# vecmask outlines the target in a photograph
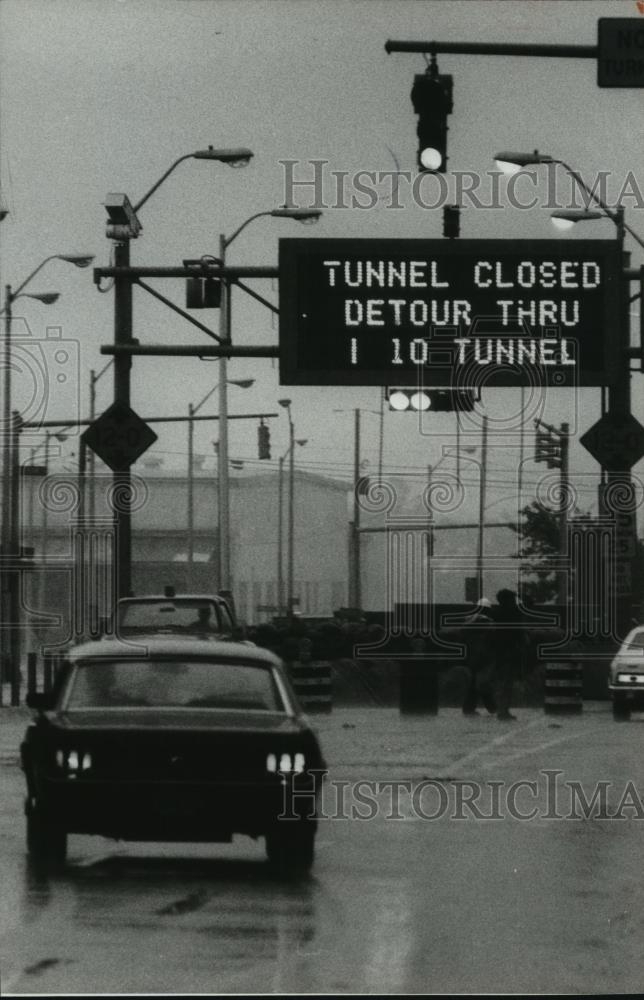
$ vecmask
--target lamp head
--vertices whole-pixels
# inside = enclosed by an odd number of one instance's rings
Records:
[[[218,149],[210,146],[206,149],[197,151],[192,154],[193,158],[200,159],[216,160],[227,164],[234,167],[247,166],[254,154],[250,149],[244,147],[234,148],[224,148]]]
[[[302,222],[304,224],[315,224],[322,215],[322,211],[317,209],[305,209],[293,207],[283,207],[272,210],[270,214],[272,217],[289,218]]]
[[[231,384],[244,389],[250,388],[255,382],[255,379],[251,378],[249,379],[228,380],[230,385]]]
[[[300,446],[303,446],[307,444],[308,440],[309,439],[296,439],[296,444]]]
[[[289,399],[283,398],[285,399],[279,399],[278,402],[279,405],[286,409],[289,409],[293,400]]]
[[[47,305],[55,303],[60,296],[60,293],[54,292],[46,292],[44,293],[22,293],[27,297],[37,300]]]
[[[541,154],[536,150],[532,153],[504,151],[494,154],[494,159],[497,167],[507,174],[512,174],[517,173],[526,166],[536,165],[554,162],[553,158],[546,154]]]
[[[60,259],[73,264],[79,268],[86,268],[95,260],[94,255],[74,255],[61,254],[57,255]]]
[[[577,222],[584,221],[593,221],[603,219],[604,215],[598,211],[579,209],[558,209],[551,213],[551,219],[555,227],[563,231],[571,229]]]

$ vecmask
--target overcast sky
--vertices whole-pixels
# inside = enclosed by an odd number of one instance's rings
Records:
[[[409,96],[414,73],[424,71],[423,55],[385,54],[386,39],[595,43],[598,16],[639,16],[634,0],[606,2],[391,2],[384,0],[265,2],[258,0],[4,0],[0,3],[1,89],[1,199],[9,214],[0,227],[2,283],[17,286],[47,254],[81,251],[95,254],[98,265],[110,261],[102,203],[107,192],[126,192],[135,203],[179,155],[206,146],[249,146],[256,156],[245,171],[193,159],[181,165],[140,212],[145,231],[132,245],[132,263],[168,265],[218,250],[219,232],[230,233],[250,214],[279,205],[284,199],[282,159],[301,160],[303,175],[311,158],[329,160],[329,171],[415,169],[416,123]],[[500,149],[539,150],[568,161],[591,182],[599,171],[611,171],[610,193],[617,195],[629,171],[635,171],[643,188],[644,102],[642,90],[598,89],[595,60],[513,59],[451,55],[439,57],[440,71],[454,76],[454,106],[449,135],[450,170],[484,172],[493,169],[492,153]],[[279,396],[292,397],[297,436],[309,439],[297,458],[307,469],[347,476],[353,459],[352,421],[351,408],[379,409],[380,392],[377,388],[279,387],[277,365],[268,360],[231,362],[228,377],[255,377],[253,389],[230,391],[230,412],[276,411]],[[87,416],[89,371],[107,363],[98,350],[113,337],[113,293],[98,294],[90,273],[53,260],[29,288],[33,291],[58,290],[62,298],[49,308],[25,298],[14,305],[23,335],[46,340],[47,327],[60,328],[63,338],[79,343],[79,372],[54,385],[55,362],[48,361],[51,382],[48,417],[67,417],[73,407],[67,386],[79,386],[81,416]],[[406,201],[404,208],[328,209],[315,229],[271,218],[255,221],[229,250],[231,263],[276,264],[279,236],[441,237],[442,213]],[[135,359],[131,403],[140,415],[185,414],[189,402],[197,403],[217,381],[217,364],[191,359]],[[435,415],[421,435],[413,415],[385,414],[385,466],[420,472],[436,463],[454,428],[452,415]],[[545,206],[526,211],[507,206],[498,210],[463,210],[461,234],[466,238],[556,238]],[[142,342],[198,343],[203,335],[139,289],[135,292],[134,335]],[[490,479],[515,478],[516,458],[504,436],[508,414],[517,411],[518,390],[488,390],[484,398],[493,426]],[[599,416],[599,390],[550,392],[542,415],[555,423],[567,418],[583,433]],[[236,292],[232,339],[245,345],[277,343],[278,329],[269,311]],[[244,471],[257,471],[256,424],[232,424],[230,456],[248,460]],[[185,427],[159,430],[156,450],[173,469],[185,465]],[[376,471],[379,419],[371,412],[363,415],[363,456]],[[592,491],[598,466],[575,447],[572,461]],[[288,447],[288,427],[284,417],[271,423],[274,460]],[[216,424],[198,425],[196,450],[211,456]],[[579,225],[581,238],[613,238],[610,221]],[[183,282],[155,282],[162,293],[184,305]],[[113,383],[109,371],[98,385],[98,411],[108,406]],[[630,225],[644,233],[644,210],[625,200]],[[636,415],[644,421],[640,375],[632,381]],[[29,386],[16,377],[16,400],[24,408]],[[71,466],[76,445],[66,442],[61,460]],[[255,287],[276,301],[278,291],[265,281]],[[634,265],[643,262],[641,249],[629,241]],[[216,329],[217,312],[197,314]]]

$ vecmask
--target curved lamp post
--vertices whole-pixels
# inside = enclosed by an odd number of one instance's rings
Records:
[[[5,556],[18,555],[20,548],[19,527],[12,515],[11,505],[12,488],[12,407],[11,362],[13,303],[20,297],[33,299],[47,305],[55,303],[59,297],[58,292],[29,293],[23,290],[50,260],[59,259],[81,268],[89,266],[95,257],[91,255],[69,254],[52,254],[43,259],[35,269],[15,289],[6,284],[4,305],[1,311],[5,317],[3,400],[2,415],[3,419],[2,438],[3,463],[2,468],[2,550]],[[4,573],[0,573],[4,621],[14,621],[19,613],[18,594],[8,594],[8,579]],[[16,642],[12,642],[11,658],[14,662],[9,667],[13,670],[19,669],[20,648]],[[3,629],[3,637],[8,631]],[[13,605],[10,610],[9,603]]]
[[[495,159],[500,168],[506,172],[514,172],[525,167],[553,163],[562,166],[586,193],[594,206],[601,211],[564,209],[553,212],[553,222],[561,228],[568,228],[579,221],[596,219],[603,216],[611,220],[616,227],[618,250],[621,264],[627,267],[629,255],[623,251],[626,232],[644,249],[644,241],[626,222],[624,208],[620,206],[613,210],[584,181],[579,172],[562,160],[536,151],[532,153],[502,152],[495,154]],[[619,373],[615,384],[608,387],[608,414],[619,419],[631,416],[631,388],[629,355],[630,341],[630,298],[628,286],[624,285],[626,292],[620,297],[619,320],[620,335],[615,346],[619,359]],[[622,470],[610,468],[602,471],[602,481],[606,470],[609,482],[617,482],[630,491],[632,486],[630,469]],[[630,609],[622,602],[617,621],[618,629],[624,632],[630,619]],[[633,509],[631,527],[633,536],[636,530],[635,514]]]
[[[219,360],[219,461],[218,484],[219,538],[219,586],[223,591],[231,589],[229,470],[228,445],[227,358],[222,356]],[[225,268],[227,249],[245,228],[255,220],[262,217],[287,218],[306,224],[315,223],[322,214],[320,210],[281,207],[276,209],[260,211],[247,218],[230,236],[220,235],[219,246],[219,264]],[[224,278],[221,289],[220,322],[220,332],[221,342],[225,344],[231,342],[231,286]]]

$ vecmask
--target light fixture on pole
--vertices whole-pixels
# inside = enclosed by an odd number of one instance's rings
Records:
[[[189,404],[188,409],[188,453],[187,486],[188,490],[187,509],[188,532],[187,545],[188,579],[189,584],[192,585],[192,574],[194,558],[194,422],[193,417],[220,386],[218,382],[201,400],[197,405]],[[243,389],[250,388],[255,382],[255,378],[227,380],[229,383]],[[217,475],[220,476],[220,468],[218,463]]]
[[[551,212],[551,219],[555,228],[564,231],[571,230],[578,221],[593,221],[600,220],[604,217],[603,213],[597,211],[586,209],[559,209]]]
[[[230,590],[231,586],[229,472],[228,445],[227,358],[221,357],[219,361],[219,448],[218,503],[220,524],[219,555],[219,589]],[[218,260],[222,268],[225,267],[227,250],[244,229],[256,219],[263,217],[286,218],[306,224],[315,223],[322,214],[320,210],[283,207],[257,212],[246,219],[230,236],[220,235]],[[222,344],[231,344],[231,284],[224,278],[222,282],[220,312],[220,338]]]

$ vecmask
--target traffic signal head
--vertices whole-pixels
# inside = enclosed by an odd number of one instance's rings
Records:
[[[270,431],[268,426],[262,421],[258,427],[258,456],[260,460],[270,459],[271,455],[270,450]]]
[[[451,75],[441,75],[430,72],[415,76],[411,96],[414,111],[418,116],[417,134],[418,138],[418,165],[421,171],[445,172],[447,163],[447,134],[448,130],[447,119],[453,109],[453,79]]]
[[[186,308],[191,309],[216,308],[220,308],[221,302],[221,284],[220,279],[199,277],[190,277],[186,279]]]
[[[397,388],[387,388],[387,399],[389,403],[389,409],[400,412],[407,411],[456,411],[467,412],[472,411],[477,397],[474,390],[466,389],[418,389],[417,387]]]
[[[456,205],[446,205],[443,209],[443,236],[447,238],[458,238],[460,234],[460,206]]]
[[[561,448],[559,442],[555,436],[548,431],[537,429],[535,433],[535,454],[534,459],[535,463],[545,462],[548,468],[561,468]]]

